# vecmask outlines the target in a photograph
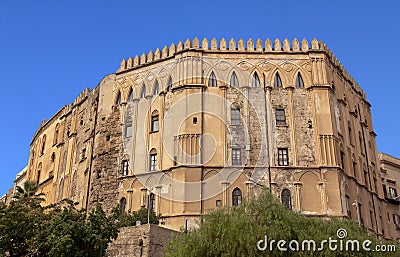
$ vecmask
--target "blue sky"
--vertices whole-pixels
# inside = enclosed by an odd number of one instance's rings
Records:
[[[2,0],[0,4],[0,81],[2,97],[0,104],[1,123],[0,130],[1,143],[0,152],[0,196],[11,187],[16,173],[27,164],[31,138],[42,120],[50,117],[62,107],[70,102],[86,87],[94,88],[105,75],[115,72],[121,59],[162,47],[171,43],[195,37],[249,39],[264,38],[306,38],[310,40],[315,37],[325,42],[365,91],[372,106],[374,129],[378,135],[377,140],[378,150],[400,158],[398,127],[399,123],[399,101],[400,85],[398,81],[400,53],[399,47],[400,37],[400,1],[314,1],[208,1],[85,1],[22,1]]]

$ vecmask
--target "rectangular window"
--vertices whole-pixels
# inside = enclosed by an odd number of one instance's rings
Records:
[[[366,186],[369,187],[369,175],[367,171],[365,169],[364,172],[364,181]]]
[[[232,151],[232,165],[240,165],[241,163],[241,149],[239,148],[233,148]]]
[[[220,200],[216,200],[216,205],[217,207],[221,207],[222,205],[222,201]]]
[[[276,109],[276,125],[286,125],[285,110],[283,109]]]
[[[151,122],[151,132],[155,132],[159,130],[159,116],[157,115],[153,116],[152,115]]]
[[[345,160],[344,162],[345,158],[345,153],[342,151],[340,151],[341,165],[341,167],[344,171],[345,169]]]
[[[397,229],[400,229],[400,216],[396,214],[393,214],[393,221],[396,226]]]
[[[387,198],[388,196],[387,197],[387,192],[386,185],[383,185],[383,189],[384,197]]]
[[[122,163],[122,174],[123,176],[127,176],[129,173],[129,165],[127,160],[124,160]]]
[[[288,149],[286,148],[278,148],[278,165],[281,166],[286,166],[290,165],[288,163]]]
[[[125,128],[125,137],[127,137],[127,138],[132,136],[132,124],[127,124]]]
[[[350,198],[347,194],[346,197],[346,201],[347,215],[350,219],[351,218],[351,214],[350,203]]]
[[[397,197],[397,192],[396,188],[390,187],[389,188],[389,192],[390,198],[394,199],[395,198]]]
[[[234,107],[232,107],[231,110],[231,125],[240,125],[240,110],[238,108]]]
[[[150,171],[156,171],[157,169],[157,154],[150,154]]]

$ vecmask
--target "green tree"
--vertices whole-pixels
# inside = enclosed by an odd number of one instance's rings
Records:
[[[118,234],[118,230],[115,219],[111,216],[107,216],[99,204],[87,215],[85,209],[77,210],[73,201],[66,201],[66,205],[53,207],[45,216],[43,220],[43,225],[39,235],[37,244],[40,256],[61,257],[67,257],[71,256],[82,257],[87,257],[104,256],[108,245],[112,239],[116,239]]]
[[[136,222],[139,221],[141,225],[142,224],[147,224],[149,220],[151,225],[152,224],[158,225],[162,217],[161,215],[157,215],[154,211],[150,211],[146,208],[142,208],[137,211],[121,212],[121,210],[120,206],[117,207],[113,209],[113,214],[116,220],[118,220],[118,227],[121,227],[136,226]]]
[[[369,240],[373,241],[372,249],[374,245],[380,243],[373,235],[369,236],[366,230],[359,227],[356,222],[349,220],[334,219],[326,220],[315,218],[308,218],[298,213],[288,210],[274,198],[266,188],[259,196],[240,206],[220,209],[203,216],[203,222],[199,224],[199,229],[190,231],[187,235],[179,235],[166,245],[166,257],[182,257],[186,256],[197,257],[224,257],[247,256],[391,256],[391,253],[383,253],[360,251],[331,251],[327,245],[320,251],[280,251],[277,247],[277,241],[286,240],[286,249],[290,240],[296,240],[301,243],[305,240],[315,240],[318,249],[322,241],[330,238],[337,240],[337,229],[346,229],[348,234],[346,238],[360,241]],[[264,240],[267,235],[268,247],[264,251],[257,249],[257,244],[260,240]],[[270,240],[276,240],[271,252],[269,248]],[[260,247],[264,246],[262,241]]]

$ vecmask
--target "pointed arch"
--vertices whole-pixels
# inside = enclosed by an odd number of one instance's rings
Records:
[[[143,82],[140,93],[140,98],[143,99],[146,97],[146,88],[144,83]]]
[[[46,134],[45,134],[42,139],[41,149],[40,154],[43,155],[45,150],[46,142]]]
[[[124,213],[126,212],[127,202],[126,198],[124,197],[122,197],[120,201],[121,212]]]
[[[170,75],[167,82],[167,88],[166,86],[167,90],[167,91],[171,91],[172,90],[173,82],[172,78]]]
[[[286,208],[290,210],[291,208],[292,210],[291,194],[290,190],[286,188],[282,190],[281,195],[281,201],[282,203],[285,207]]]
[[[298,72],[296,78],[296,88],[304,88],[304,82],[302,77],[300,73],[301,72]]]
[[[128,102],[132,102],[134,99],[134,95],[133,90],[131,87],[128,95]]]
[[[257,71],[255,71],[252,77],[252,87],[260,87],[261,83],[260,82],[259,75],[258,77]]]
[[[242,201],[242,192],[240,188],[236,187],[232,192],[232,206],[237,206],[241,205]]]
[[[153,91],[153,95],[155,95],[155,96],[159,94],[160,90],[159,83],[157,79],[156,79],[154,83]]]
[[[209,87],[217,87],[217,81],[216,77],[214,73],[214,71],[212,71],[209,77],[208,84]]]
[[[233,71],[231,75],[230,82],[230,86],[233,87],[239,88],[239,83],[238,78],[235,71]]]
[[[274,80],[274,88],[282,88],[282,81],[278,71],[275,73]]]
[[[122,101],[122,98],[121,93],[122,92],[118,91],[115,102],[115,105],[120,105]]]
[[[60,123],[57,123],[55,127],[53,142],[53,145],[56,145],[58,142],[59,133],[60,127]]]

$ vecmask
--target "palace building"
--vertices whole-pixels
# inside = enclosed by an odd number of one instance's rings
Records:
[[[321,217],[341,217],[354,219],[374,233],[389,238],[394,231],[387,220],[387,212],[370,109],[365,93],[323,42],[313,39],[310,43],[306,40],[255,40],[199,40],[195,38],[122,61],[117,71],[107,76],[92,90],[86,89],[70,104],[63,107],[48,120],[44,120],[33,136],[26,178],[38,182],[40,191],[45,194],[46,204],[54,203],[66,198],[79,202],[79,206],[89,208],[100,202],[107,211],[120,204],[124,211],[134,211],[146,206],[164,217],[163,226],[176,230],[193,227],[201,214],[223,206],[241,205],[242,201],[256,194],[261,186],[269,187],[274,195],[288,208],[308,216]]]

